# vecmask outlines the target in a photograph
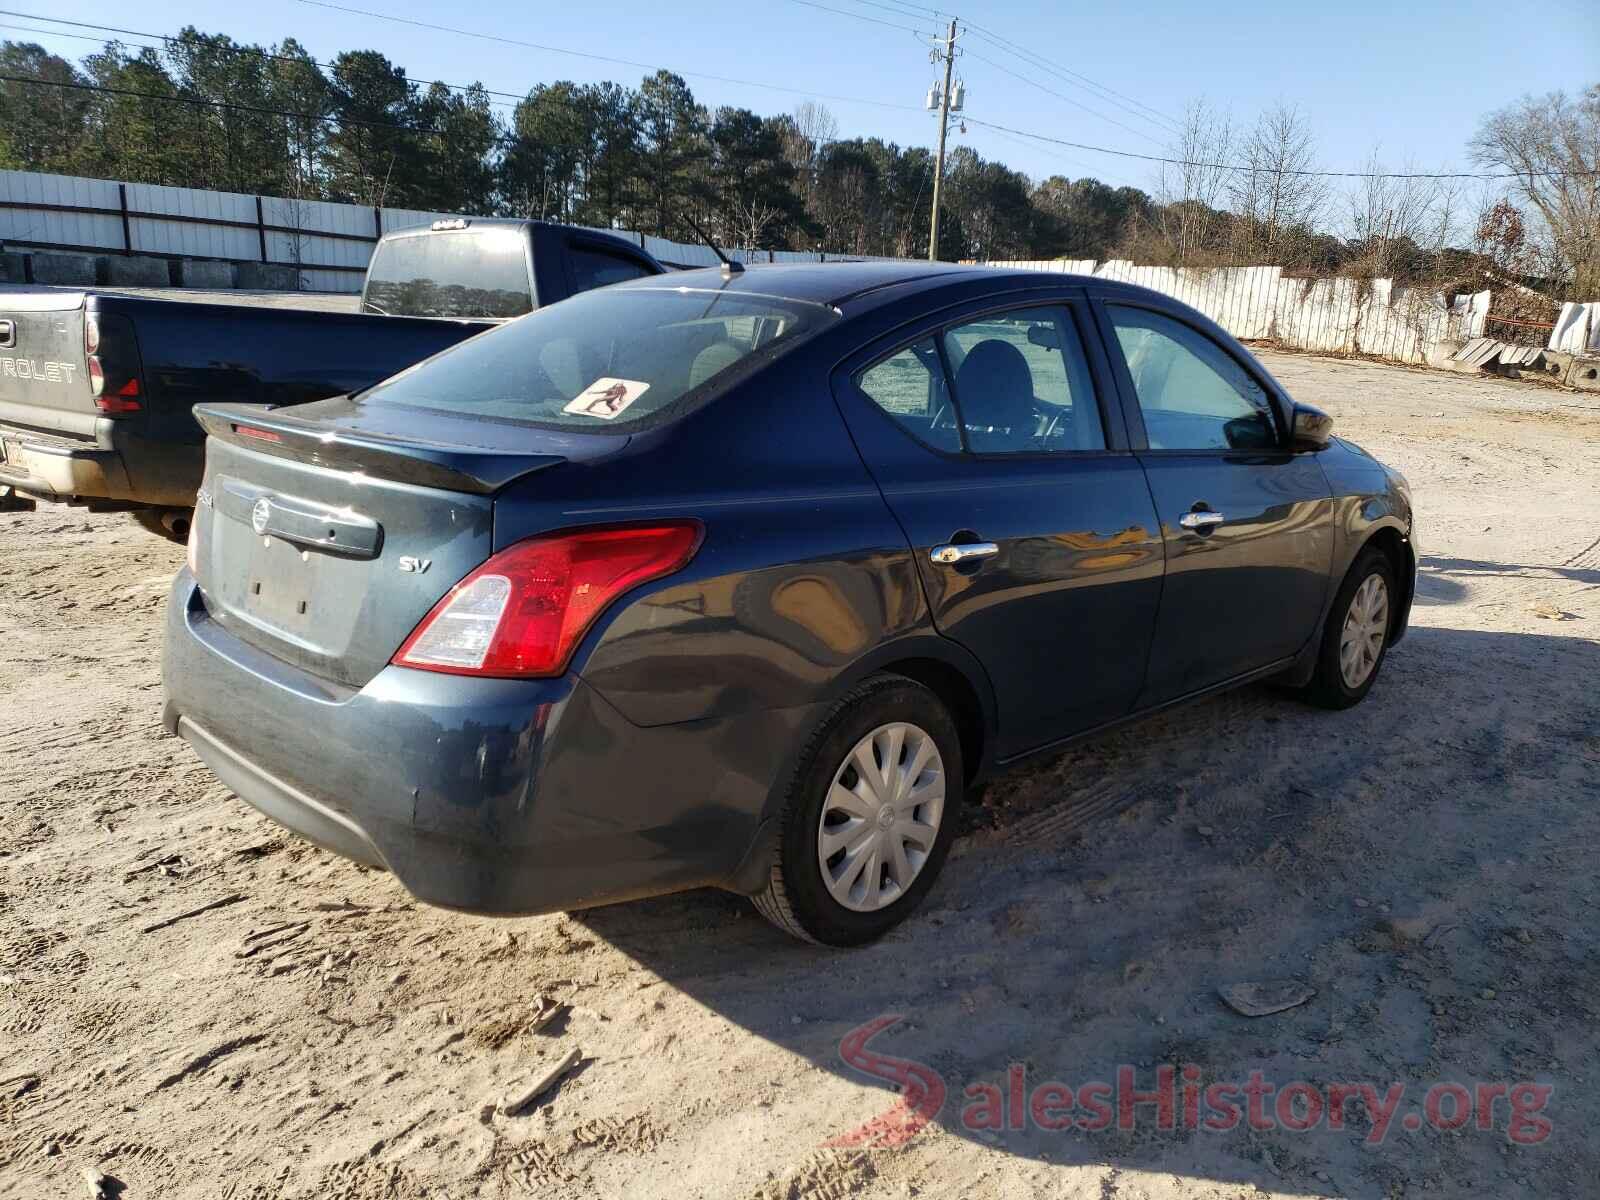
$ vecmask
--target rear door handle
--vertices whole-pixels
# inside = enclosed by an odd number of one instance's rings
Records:
[[[1201,532],[1207,531],[1224,523],[1225,519],[1223,514],[1212,511],[1191,511],[1184,514],[1180,519],[1179,524],[1186,529]]]
[[[977,560],[997,555],[999,551],[998,545],[991,542],[978,542],[959,544],[945,544],[934,547],[929,554],[934,563],[950,565]]]

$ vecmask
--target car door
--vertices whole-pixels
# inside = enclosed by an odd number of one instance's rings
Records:
[[[1104,357],[1082,298],[1029,305],[977,305],[857,356],[835,373],[835,392],[860,451],[912,546],[937,630],[971,650],[988,671],[998,707],[998,758],[1009,757],[1126,714],[1140,691],[1159,601],[1163,549],[1143,471],[1127,445]]]
[[[1172,312],[1108,296],[1098,308],[1122,393],[1128,427],[1157,507],[1166,553],[1166,574],[1142,706],[1166,701],[1292,657],[1313,634],[1328,586],[1333,544],[1331,490],[1314,454],[1291,452],[1287,436],[1287,407],[1253,364],[1202,327]]]

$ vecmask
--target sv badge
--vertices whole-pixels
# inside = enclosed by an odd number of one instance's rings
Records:
[[[422,574],[427,572],[431,565],[431,559],[410,556],[401,556],[398,561],[398,568],[401,572]]]

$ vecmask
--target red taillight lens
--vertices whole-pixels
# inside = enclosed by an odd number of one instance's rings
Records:
[[[595,618],[618,597],[640,584],[672,574],[688,564],[700,544],[702,529],[697,521],[646,526],[586,530],[523,541],[495,555],[451,589],[407,639],[392,660],[396,665],[441,672],[499,677],[550,676],[560,674]]]
[[[138,379],[129,379],[112,395],[103,395],[104,381],[98,358],[90,358],[91,389],[95,397],[95,404],[103,412],[110,414],[121,414],[137,412],[141,409],[140,397],[141,391]]]

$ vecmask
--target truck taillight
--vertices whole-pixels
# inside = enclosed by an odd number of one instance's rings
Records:
[[[409,636],[392,660],[395,665],[445,673],[509,678],[558,675],[565,669],[574,650],[600,613],[624,593],[644,583],[675,573],[690,561],[701,543],[702,527],[692,520],[644,526],[592,529],[528,539],[496,554],[454,586]]]
[[[128,374],[116,381],[116,385],[107,395],[107,380],[105,368],[100,356],[102,337],[99,321],[92,314],[85,318],[84,333],[87,374],[94,403],[100,411],[112,415],[133,413],[141,410],[141,387],[137,374]]]

